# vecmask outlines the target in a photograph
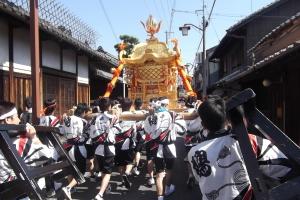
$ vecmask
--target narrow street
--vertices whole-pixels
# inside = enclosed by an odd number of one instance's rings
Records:
[[[141,171],[140,175],[136,177],[132,176],[129,178],[132,183],[132,187],[128,190],[124,187],[118,187],[121,183],[121,179],[118,174],[117,169],[115,167],[110,182],[112,187],[111,194],[107,195],[107,194],[103,195],[105,200],[116,200],[120,199],[125,200],[135,200],[139,199],[146,200],[157,200],[156,189],[155,185],[150,188],[145,185],[148,179],[148,175],[145,164],[144,167]],[[183,143],[183,138],[177,137],[176,145],[177,151],[177,158],[174,165],[173,172],[173,183],[176,188],[174,193],[169,196],[164,197],[167,200],[201,200],[201,195],[200,190],[198,186],[194,186],[193,190],[188,190],[186,186],[186,182],[188,176],[185,164],[183,160],[185,156],[185,149]],[[88,178],[86,178],[86,182],[84,184],[77,186],[77,192],[72,194],[72,198],[75,200],[79,199],[82,200],[88,200],[93,199],[99,190],[100,180],[95,183],[91,183]],[[142,152],[141,160],[144,164],[146,161],[145,152]],[[60,191],[57,199],[61,200],[65,198]],[[89,176],[89,173],[85,173],[85,177]],[[62,182],[66,184],[66,180]]]

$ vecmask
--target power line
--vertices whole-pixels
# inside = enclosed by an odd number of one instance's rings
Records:
[[[213,10],[216,0],[214,0],[214,1],[211,11],[209,15],[208,22],[211,18],[211,15],[213,11]],[[197,51],[198,52],[203,39],[203,37],[201,37],[201,40],[198,46]],[[195,57],[194,64],[196,63],[196,59]],[[207,22],[202,22],[205,23]],[[204,13],[204,10],[203,11]]]
[[[164,9],[164,7],[161,0],[160,0],[162,7],[164,15],[166,22],[168,28],[168,21],[167,21]]]
[[[211,19],[211,15],[210,13],[209,17],[208,21],[209,19],[209,24],[212,24],[214,31],[220,43],[220,40],[215,28],[213,23]],[[205,9],[208,14],[208,11],[205,7]],[[215,2],[214,1],[214,3],[215,3]],[[212,13],[212,12],[211,11],[211,13]]]
[[[215,33],[220,43],[220,39],[218,35],[214,26],[213,22],[211,20],[211,23],[213,27]]]
[[[112,25],[108,16],[105,8],[104,5],[101,0],[99,0],[100,3],[103,11],[105,15],[110,27],[117,42],[118,44],[119,42],[119,40],[115,33],[114,29],[113,29]]]
[[[237,19],[233,19],[219,18],[213,18],[215,17],[211,18],[212,19],[219,20],[223,20],[234,21],[238,22],[242,20]]]
[[[172,31],[172,26],[173,16],[174,12],[172,11],[171,15],[170,26],[169,30]]]
[[[172,27],[173,15],[174,14],[173,10],[174,10],[176,6],[176,1],[178,0],[174,0],[174,3],[173,3],[171,16],[170,25],[169,31],[171,32],[172,31]],[[170,38],[170,35],[169,36]]]
[[[203,37],[201,37],[201,39],[196,52],[198,52],[203,39]],[[196,57],[195,57],[193,65],[197,64],[196,63]]]
[[[169,0],[167,0],[167,5],[169,13],[168,13],[170,16],[171,18],[171,14],[170,10],[171,12],[169,5]]]
[[[210,18],[213,11],[216,0],[214,0],[214,1],[211,11],[209,15],[208,21],[210,21]]]
[[[161,19],[162,19],[160,15],[159,11],[156,4],[156,0],[154,0],[154,2],[158,15],[161,21]],[[166,30],[166,26],[164,22],[163,24]],[[161,35],[161,32],[157,33],[160,35]]]
[[[174,0],[173,7],[173,9],[175,9],[177,0]]]
[[[145,3],[148,11],[150,16],[150,14],[151,14],[147,4],[146,1],[147,0],[144,0]]]
[[[160,15],[159,11],[156,4],[156,0],[154,0],[154,3],[158,14],[160,19],[162,19]]]

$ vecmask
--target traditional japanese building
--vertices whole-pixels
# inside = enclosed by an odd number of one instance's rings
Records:
[[[43,100],[50,98],[55,98],[58,102],[58,110],[57,115],[60,115],[79,103],[82,102],[90,103],[90,100],[104,94],[107,84],[112,76],[109,72],[110,68],[118,66],[118,58],[101,48],[96,49],[96,41],[98,37],[98,33],[75,16],[59,6],[55,1],[44,1],[39,4],[39,33],[40,37],[39,42],[40,46],[39,50],[40,56],[40,87],[41,105],[43,105]],[[14,0],[16,1],[0,0],[0,7],[0,99],[11,101],[17,103],[17,108],[21,113],[25,108],[23,102],[26,97],[32,95],[31,69],[29,7],[29,0]]]
[[[294,141],[299,145],[300,141],[298,121],[299,121],[297,105],[300,99],[300,94],[296,87],[299,83],[299,68],[297,64],[299,60],[299,19],[300,1],[294,0],[277,0],[242,20],[228,29],[226,34],[210,58],[211,60],[220,59],[220,69],[219,71],[220,79],[211,86],[210,91],[223,90],[226,95],[231,96],[247,88],[251,88],[256,94],[256,102],[257,108]]]

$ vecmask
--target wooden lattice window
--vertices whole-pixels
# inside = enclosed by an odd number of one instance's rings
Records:
[[[68,110],[72,108],[73,106],[77,106],[75,104],[75,81],[73,80],[66,79],[62,79],[60,80],[61,88],[61,100],[60,98],[61,111],[64,113]]]
[[[144,80],[154,80],[163,78],[164,77],[162,76],[167,74],[166,68],[162,65],[155,63],[150,63],[144,66],[140,66],[138,69],[138,74],[134,74],[138,77],[139,77]],[[166,71],[163,71],[164,70]]]
[[[57,100],[58,104],[58,108],[55,114],[56,116],[60,116],[75,105],[75,80],[55,77],[49,76],[43,76],[43,100],[56,98],[55,99]]]

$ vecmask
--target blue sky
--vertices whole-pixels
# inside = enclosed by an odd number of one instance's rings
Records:
[[[146,21],[151,13],[157,21],[164,20],[159,33],[155,35],[160,41],[166,41],[166,30],[170,31],[172,8],[174,9],[172,21],[170,38],[177,38],[179,41],[179,46],[182,52],[183,64],[194,62],[195,54],[198,48],[202,36],[202,32],[194,28],[190,30],[188,36],[182,36],[181,30],[179,32],[179,27],[186,23],[191,23],[197,26],[202,26],[202,11],[195,13],[195,10],[202,10],[203,0],[126,0],[128,1],[118,0],[56,0],[66,7],[95,30],[101,35],[97,42],[97,46],[101,45],[106,51],[117,56],[114,45],[120,42],[119,36],[125,34],[137,37],[141,43],[145,43],[148,37],[140,21]],[[211,20],[206,32],[206,49],[210,48],[218,44],[225,34],[227,29],[250,14],[267,5],[275,0],[216,0],[216,2],[211,16]],[[214,0],[205,0],[206,8],[204,12],[207,19],[213,4]],[[104,7],[110,22],[110,25],[102,8],[101,3]],[[169,43],[170,49],[173,49],[173,44]],[[199,51],[202,51],[202,42]],[[113,27],[114,33],[110,27]]]

